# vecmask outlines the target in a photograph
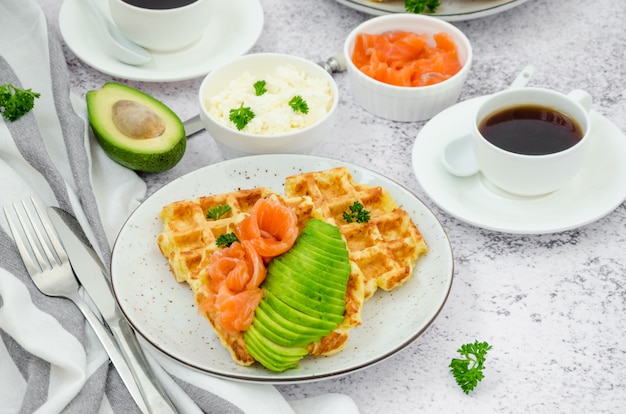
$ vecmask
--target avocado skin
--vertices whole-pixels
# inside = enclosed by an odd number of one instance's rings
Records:
[[[264,296],[255,313],[255,317],[251,326],[244,334],[248,352],[259,362],[268,369],[279,372],[288,369],[296,368],[299,360],[309,353],[305,349],[312,343],[329,334],[344,319],[346,288],[351,269],[347,249],[338,228],[330,224],[312,218],[307,224],[291,250],[269,262],[266,279],[261,286],[264,290]],[[313,247],[317,254],[306,257]],[[327,280],[332,282],[324,286]]]
[[[110,158],[127,168],[137,171],[151,173],[157,173],[171,169],[181,160],[186,150],[186,137],[182,121],[171,109],[161,102],[146,94],[134,88],[114,82],[106,82],[101,89],[88,91],[86,95],[86,99],[90,126],[101,147]],[[135,140],[136,145],[132,148],[124,142],[132,139],[124,136],[115,126],[110,115],[110,111],[116,96],[120,99],[128,99],[144,104],[157,112],[166,125],[165,139],[162,147],[141,148],[141,140]]]
[[[186,149],[186,139],[182,139],[172,148],[166,152],[150,154],[139,154],[117,147],[108,140],[93,130],[96,137],[100,145],[110,158],[127,168],[131,169],[135,171],[150,173],[159,173],[173,168],[182,158]]]

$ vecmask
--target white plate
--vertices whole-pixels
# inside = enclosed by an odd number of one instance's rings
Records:
[[[562,189],[541,197],[516,197],[498,190],[488,183],[482,174],[461,178],[453,176],[446,171],[441,161],[441,154],[447,143],[470,130],[473,115],[485,96],[462,102],[443,111],[431,119],[418,134],[413,147],[412,158],[414,172],[420,185],[431,199],[444,210],[456,218],[478,227],[509,233],[528,234],[552,233],[576,228],[592,222],[610,213],[626,199],[626,136],[613,124],[595,111],[591,111],[592,138],[594,142],[583,169]]]
[[[177,179],[160,189],[139,206],[124,225],[115,243],[112,258],[112,280],[115,294],[122,310],[136,330],[149,342],[164,354],[184,365],[212,375],[245,381],[276,383],[288,383],[318,380],[349,373],[387,358],[410,344],[432,323],[444,305],[451,287],[453,271],[453,258],[450,243],[440,223],[430,210],[411,193],[396,183],[371,171],[353,165],[319,157],[281,154],[239,158],[204,167]],[[242,188],[267,186],[281,192],[286,176],[304,172],[329,169],[341,165],[347,166],[358,182],[384,186],[416,223],[429,247],[429,252],[419,260],[414,276],[402,286],[390,292],[379,291],[364,305],[362,325],[353,329],[346,348],[332,357],[304,357],[298,369],[274,373],[257,364],[247,367],[238,366],[220,343],[209,323],[197,312],[190,288],[175,281],[157,245],[157,236],[163,230],[159,214],[162,207],[176,200],[194,198],[204,195],[227,192]]]
[[[435,16],[447,21],[457,21],[468,20],[487,16],[505,11],[522,4],[529,0],[441,0],[441,4],[435,13],[424,13]],[[404,0],[399,0],[383,2],[375,2],[368,0],[336,0],[337,2],[357,10],[374,15],[381,15],[393,13],[405,13]]]
[[[81,0],[64,0],[59,15],[59,25],[62,36],[73,53],[87,64],[104,73],[124,79],[141,81],[164,82],[184,80],[203,76],[219,65],[248,52],[257,41],[262,31],[264,20],[263,11],[259,0],[239,0],[217,1],[214,13],[210,20],[206,33],[197,43],[180,51],[169,53],[154,53],[151,61],[141,67],[124,64],[107,53],[95,20]],[[107,0],[95,0],[106,15],[110,17]]]

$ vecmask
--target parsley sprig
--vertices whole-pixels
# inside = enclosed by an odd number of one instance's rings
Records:
[[[308,114],[309,108],[307,102],[299,95],[295,95],[289,102],[289,104],[295,112],[300,112],[304,114]]]
[[[219,247],[226,246],[224,247],[229,247],[232,243],[236,242],[240,241],[239,240],[235,234],[236,233],[224,233],[217,237],[216,241],[216,245]]]
[[[39,93],[34,92],[30,89],[21,89],[9,84],[0,85],[0,110],[4,118],[12,122],[18,119],[30,111],[34,106],[34,100],[40,97]]]
[[[259,80],[253,84],[255,91],[256,96],[260,96],[266,93],[267,92],[266,85],[266,81],[264,80]]]
[[[370,212],[364,209],[364,206],[359,201],[356,201],[349,207],[349,211],[343,211],[343,218],[347,223],[351,223],[355,221],[358,223],[367,223],[370,219]]]
[[[406,11],[412,13],[422,13],[426,11],[431,12],[435,12],[440,5],[439,0],[405,0],[404,3]]]
[[[487,352],[493,348],[486,342],[476,342],[463,345],[456,351],[464,357],[463,359],[452,358],[449,367],[457,383],[466,394],[473,390],[484,377],[483,370]]]
[[[219,219],[226,214],[231,211],[231,207],[227,204],[221,204],[216,206],[209,209],[206,214],[206,218],[212,220],[217,220]]]
[[[244,103],[242,102],[240,107],[235,109],[231,109],[229,113],[229,118],[235,125],[238,130],[242,130],[255,116],[254,112],[252,111],[250,107],[244,107]]]

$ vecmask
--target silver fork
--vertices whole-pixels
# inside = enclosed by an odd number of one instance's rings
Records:
[[[31,212],[26,202],[22,200],[20,209],[17,204],[13,204],[13,210],[21,229],[21,233],[5,206],[3,208],[4,214],[26,268],[37,288],[46,295],[54,297],[63,297],[72,301],[81,311],[99,339],[139,408],[145,413],[149,412],[143,397],[135,381],[132,373],[120,350],[114,342],[111,335],[88,305],[79,292],[80,286],[74,274],[65,251],[47,216],[39,207],[36,201],[31,198],[32,209],[35,214]]]

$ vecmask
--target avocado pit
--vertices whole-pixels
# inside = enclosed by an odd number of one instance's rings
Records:
[[[114,103],[112,110],[112,118],[115,125],[121,133],[129,137],[137,139],[147,139],[156,137],[162,135],[165,130],[165,123],[156,113],[146,106],[135,101],[122,99]]]

